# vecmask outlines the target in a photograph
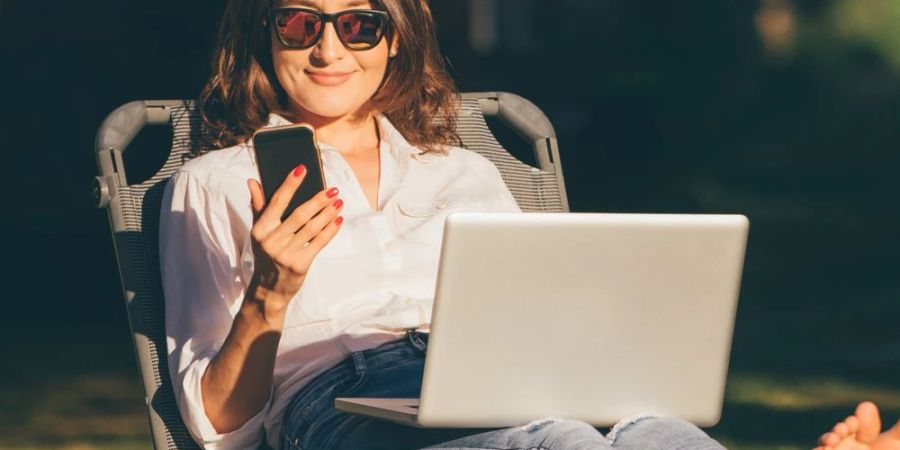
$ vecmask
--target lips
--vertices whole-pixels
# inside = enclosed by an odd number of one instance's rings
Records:
[[[320,71],[319,71],[306,71],[307,75],[314,83],[325,86],[334,86],[339,85],[349,79],[353,72]]]

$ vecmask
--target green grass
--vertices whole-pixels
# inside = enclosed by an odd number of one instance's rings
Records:
[[[16,324],[5,324],[0,331],[0,356],[4,362],[0,367],[0,449],[124,449],[152,449],[143,394],[126,328],[103,329],[93,325],[86,326],[20,322]]]
[[[0,329],[0,355],[7,364],[0,365],[0,449],[70,450],[141,449],[152,448],[143,397],[127,329],[103,330],[75,326],[48,332],[34,324],[21,324]],[[890,375],[900,373],[890,363],[884,370],[874,371],[855,363],[840,364],[842,371],[826,370],[829,364],[821,359],[824,352],[800,354],[793,365],[759,370],[761,363],[741,357],[752,352],[737,348],[727,386],[725,406],[720,424],[707,431],[730,449],[741,450],[810,449],[821,433],[851,413],[856,403],[868,399],[878,401],[889,423],[900,416],[900,388]],[[793,353],[793,347],[779,347],[760,338],[754,344]],[[783,353],[772,352],[769,360],[787,359]],[[20,342],[30,342],[26,348]]]
[[[817,410],[844,407],[858,402],[862,399],[877,399],[879,405],[886,410],[900,410],[900,389],[890,387],[850,382],[844,379],[829,377],[810,377],[789,379],[763,375],[744,375],[736,374],[731,377],[727,397],[728,403],[732,405],[750,405],[789,411]]]
[[[98,373],[78,375],[66,380],[56,380],[19,386],[3,386],[0,393],[3,399],[0,416],[0,448],[122,448],[126,445],[136,448],[147,448],[149,441],[147,418],[140,386],[127,374],[109,374]]]
[[[729,381],[722,421],[709,432],[731,449],[743,450],[766,449],[809,449],[813,447],[818,436],[851,413],[857,403],[863,400],[877,400],[888,423],[900,416],[900,389],[895,385],[884,385],[867,383],[831,376],[805,376],[801,377],[777,376],[767,374],[731,373]]]
[[[0,390],[0,449],[61,449],[70,450],[145,449],[151,447],[142,392],[135,373],[105,373],[98,371],[44,382],[28,383],[17,386],[5,383]],[[735,373],[730,377],[722,423],[709,432],[731,449],[746,450],[811,448],[816,436],[852,410],[852,406],[861,399],[876,399],[889,415],[895,417],[900,410],[900,389],[884,386],[863,384],[832,377],[789,378],[766,375]],[[765,420],[760,421],[760,416],[770,416]]]

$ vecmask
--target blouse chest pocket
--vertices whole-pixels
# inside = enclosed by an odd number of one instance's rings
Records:
[[[404,202],[398,203],[398,208],[403,215],[414,218],[425,218],[433,216],[450,207],[455,205],[455,202],[451,203],[447,202]]]

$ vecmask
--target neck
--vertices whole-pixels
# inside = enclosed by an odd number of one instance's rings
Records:
[[[301,114],[294,114],[287,118],[295,123],[304,122],[313,126],[316,131],[317,141],[332,146],[342,153],[348,154],[377,148],[379,141],[379,133],[375,117],[375,112],[371,110],[361,110],[356,113],[340,117],[323,117],[305,111]]]

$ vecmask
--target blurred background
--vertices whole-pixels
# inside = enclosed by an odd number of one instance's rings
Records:
[[[900,214],[895,206],[900,189],[900,0],[432,0],[443,49],[462,91],[504,90],[528,97],[547,113],[557,130],[572,210],[614,212],[742,213],[750,218],[751,230],[723,419],[710,433],[734,449],[795,449],[812,447],[818,435],[849,414],[858,400],[877,400],[891,424],[900,414],[900,238]],[[106,114],[129,100],[195,98],[209,72],[209,59],[224,0],[82,1],[0,0],[0,56],[2,88],[3,187],[7,195],[0,226],[5,249],[3,311],[0,315],[0,449],[91,449],[150,448],[149,431],[105,211],[92,209],[89,184],[96,173],[93,135]],[[167,148],[148,139],[142,146],[153,151],[125,155],[138,173],[152,174]],[[501,138],[515,148],[522,144],[501,132]]]

